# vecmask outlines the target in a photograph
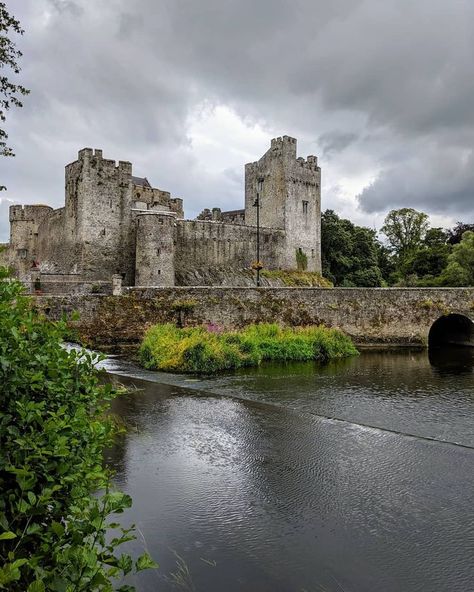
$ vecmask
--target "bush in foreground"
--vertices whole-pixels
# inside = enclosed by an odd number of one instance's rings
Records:
[[[293,328],[280,326],[276,324],[261,324],[251,325],[239,331],[217,331],[211,327],[178,328],[171,324],[152,326],[146,333],[140,349],[140,359],[145,368],[174,372],[199,373],[209,373],[249,366],[255,366],[264,361],[304,361],[317,360],[326,361],[330,359],[356,355],[357,351],[350,339],[339,330],[318,326]]]
[[[70,592],[111,591],[117,578],[134,570],[138,571],[154,565],[146,553],[135,562],[127,555],[116,556],[116,549],[121,543],[134,538],[132,529],[123,529],[117,524],[107,524],[107,518],[112,514],[121,512],[132,503],[129,496],[109,489],[111,476],[103,467],[103,449],[111,443],[116,428],[106,415],[107,403],[114,394],[109,385],[100,385],[94,357],[84,352],[67,351],[60,346],[66,326],[62,323],[49,323],[31,308],[30,300],[22,294],[22,285],[7,278],[5,270],[0,270],[0,589],[12,592]],[[118,589],[124,592],[134,589],[125,584]],[[93,495],[97,490],[106,490],[103,496]],[[107,536],[108,528],[116,529],[113,535]]]

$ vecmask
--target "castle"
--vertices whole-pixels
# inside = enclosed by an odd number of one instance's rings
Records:
[[[86,284],[106,282],[119,275],[126,286],[212,285],[219,282],[217,271],[227,269],[238,278],[238,272],[256,266],[258,233],[261,264],[268,270],[285,270],[304,269],[317,272],[321,270],[320,241],[320,191],[321,173],[315,155],[297,159],[297,143],[295,138],[285,136],[271,140],[270,147],[259,161],[245,165],[245,209],[223,212],[218,208],[206,209],[194,220],[184,220],[182,200],[151,186],[147,179],[133,176],[131,162],[104,159],[101,150],[86,148],[79,151],[77,160],[65,167],[65,205],[57,210],[45,205],[10,206],[10,241],[0,254],[0,264],[9,265],[17,276],[25,282],[40,276],[60,284]]]

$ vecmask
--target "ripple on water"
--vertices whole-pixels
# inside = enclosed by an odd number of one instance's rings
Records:
[[[197,394],[171,386],[139,382],[143,390],[116,402],[117,410],[138,428],[129,432],[121,449],[111,453],[111,462],[119,469],[118,477],[135,499],[129,517],[139,524],[149,548],[161,564],[160,576],[146,573],[140,577],[140,591],[155,590],[160,577],[160,590],[174,589],[161,577],[176,569],[175,549],[187,563],[196,590],[217,591],[251,590],[272,591],[339,589],[355,592],[468,591],[474,576],[472,553],[474,546],[474,458],[472,450],[403,436],[390,432],[313,416],[340,396],[339,413],[367,418],[369,401],[373,399],[374,415],[393,429],[383,410],[400,422],[402,408],[393,389],[396,379],[379,381],[381,367],[395,375],[406,376],[391,360],[363,362],[361,371],[351,363],[323,370],[320,385],[314,367],[301,373],[294,371],[283,388],[285,378],[278,373],[270,378],[270,386],[265,391],[265,368],[253,377],[236,375],[197,382],[208,390],[230,394],[234,384],[257,402]],[[401,398],[410,392],[409,383],[420,384],[419,379],[430,374],[417,357],[408,370],[417,368],[418,378],[405,376]],[[427,423],[413,420],[410,426],[429,433],[431,419],[445,407],[438,400],[439,408]],[[355,381],[358,403],[348,405],[350,392],[346,386]],[[291,410],[293,394],[304,403],[302,411]],[[468,399],[467,383],[461,383],[456,393]],[[421,387],[417,387],[413,401],[424,400]],[[450,415],[448,435],[453,436],[454,421]],[[365,394],[363,381],[370,385]],[[375,400],[379,390],[382,402]],[[305,385],[312,389],[305,394]]]

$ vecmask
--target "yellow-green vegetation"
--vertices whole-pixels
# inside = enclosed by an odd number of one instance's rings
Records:
[[[268,270],[263,269],[260,273],[261,276],[270,279],[276,279],[281,281],[285,286],[298,287],[296,286],[307,287],[333,287],[332,283],[317,272],[302,271]]]
[[[193,299],[178,299],[173,302],[170,307],[173,311],[182,312],[191,312],[195,308],[197,304],[197,300]]]
[[[152,327],[147,331],[140,349],[140,359],[145,368],[173,372],[198,373],[209,373],[249,366],[256,366],[265,361],[304,361],[317,360],[326,361],[330,359],[352,356],[358,353],[350,338],[338,330],[322,326],[298,327],[282,327],[276,324],[256,324],[237,331],[222,331],[214,326],[207,328],[202,326],[182,329],[170,324],[160,324]]]

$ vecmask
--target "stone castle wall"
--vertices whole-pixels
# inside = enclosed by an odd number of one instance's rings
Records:
[[[80,271],[87,279],[102,279],[109,278],[116,273],[122,273],[127,284],[133,284],[134,276],[133,237],[130,231],[132,224],[132,166],[130,162],[109,160],[102,157],[102,151],[87,148],[80,151],[78,160],[66,166],[66,232],[80,248]]]
[[[133,192],[134,208],[141,209],[155,209],[175,212],[178,218],[184,218],[183,204],[183,200],[179,198],[172,198],[170,193],[156,188],[141,186],[133,186]]]
[[[272,141],[270,148],[259,161],[246,166],[246,186],[245,209],[223,212],[218,208],[204,211],[197,221],[183,220],[183,204],[181,199],[171,197],[170,193],[150,186],[147,178],[133,177],[131,163],[103,158],[102,151],[85,148],[79,151],[77,160],[65,166],[65,206],[55,211],[48,206],[14,206],[10,209],[11,239],[6,253],[0,255],[2,262],[13,263],[20,278],[25,280],[38,261],[41,272],[59,276],[80,275],[83,282],[111,281],[112,275],[122,275],[124,285],[168,286],[193,281],[193,277],[207,277],[211,282],[215,268],[247,272],[257,258],[257,236],[255,199],[259,194],[260,212],[260,260],[266,269],[296,269],[303,258],[307,259],[306,270],[320,271],[320,171],[315,157],[296,159],[296,139],[285,136]]]
[[[39,229],[43,221],[49,217],[53,211],[51,207],[44,205],[29,205],[23,206],[20,205],[16,206],[11,206],[9,211],[10,231],[10,239],[7,258],[10,264],[15,262],[19,278],[22,279],[28,274],[33,264],[39,258],[38,243]]]
[[[176,215],[170,212],[156,212],[150,211],[136,215],[136,257],[135,284],[139,286],[153,285],[158,286],[171,286],[175,284],[175,249]]]
[[[190,277],[190,272],[207,269],[232,267],[236,270],[250,269],[252,264],[256,259],[256,245],[257,233],[255,227],[229,223],[195,220],[197,221],[178,221],[176,225],[176,250],[177,256],[175,262],[177,284],[181,285],[185,277]],[[280,257],[285,241],[285,232],[267,228],[260,228],[260,258],[267,268],[278,269],[281,263]]]

